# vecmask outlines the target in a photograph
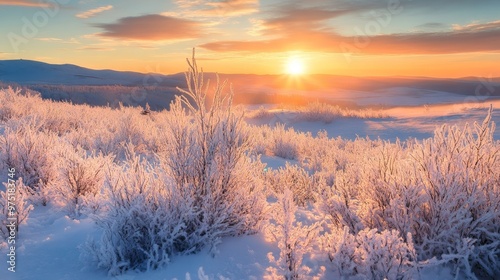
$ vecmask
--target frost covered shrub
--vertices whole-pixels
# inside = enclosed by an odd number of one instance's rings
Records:
[[[266,234],[271,237],[271,240],[278,243],[278,247],[280,250],[279,259],[275,258],[272,253],[267,254],[269,259],[277,267],[271,267],[267,270],[274,279],[283,277],[284,279],[291,280],[302,279],[309,274],[311,270],[309,267],[302,265],[303,256],[311,251],[313,243],[319,233],[319,224],[317,223],[308,226],[304,225],[300,222],[297,222],[295,216],[298,209],[294,202],[293,193],[287,187],[283,193],[279,195],[278,200],[271,208],[271,220],[269,224],[266,228]]]
[[[35,101],[42,102],[39,93],[32,91],[24,89],[25,90],[17,89],[15,90],[10,87],[0,90],[0,121],[7,121],[11,119],[17,119],[27,115],[31,113],[36,108]]]
[[[75,151],[71,148],[66,151],[58,163],[59,175],[59,183],[53,187],[55,191],[54,196],[58,198],[64,205],[68,214],[72,217],[79,217],[82,212],[96,212],[100,207],[102,201],[98,201],[100,196],[104,178],[104,167],[111,163],[113,158],[108,156],[106,157],[101,154],[97,155],[93,154],[88,154],[85,150],[79,149]]]
[[[273,155],[286,159],[297,159],[299,151],[298,148],[298,144],[296,141],[296,134],[293,128],[285,129],[285,126],[283,124],[279,124],[273,129],[272,134],[272,138],[267,141],[271,140],[271,151]]]
[[[416,254],[413,245],[411,234],[406,237],[406,242],[401,238],[399,232],[395,231],[389,231],[385,230],[379,233],[374,229],[370,230],[366,229],[361,231],[357,234],[356,239],[358,246],[356,252],[355,262],[358,264],[358,273],[368,276],[371,279],[412,279],[414,271],[415,259]]]
[[[83,246],[83,254],[97,263],[98,266],[107,269],[110,275],[117,275],[129,270],[148,270],[166,266],[170,261],[170,257],[176,253],[193,251],[198,241],[187,233],[185,221],[196,214],[189,201],[182,200],[175,192],[168,180],[159,179],[156,169],[133,153],[129,151],[129,158],[121,167],[115,164],[107,166],[105,184],[106,195],[109,201],[107,208],[102,214],[92,216],[98,227],[104,230],[99,240],[90,240]]]
[[[255,153],[281,157],[285,159],[300,160],[308,150],[312,148],[311,143],[317,141],[308,133],[296,132],[292,127],[286,128],[284,124],[278,123],[273,127],[267,126],[257,126],[247,125],[247,129],[252,136],[252,149]]]
[[[241,117],[231,110],[231,96],[222,95],[223,85],[217,82],[211,107],[207,108],[206,99],[207,91],[203,91],[203,75],[198,71],[194,56],[187,74],[188,90],[183,92],[188,96],[177,97],[166,116],[165,147],[156,159],[140,158],[136,147],[130,142],[126,146],[127,160],[123,163],[116,162],[110,166],[105,179],[106,195],[109,199],[104,214],[93,216],[103,233],[100,240],[87,243],[83,252],[96,261],[100,267],[106,268],[112,276],[132,269],[145,270],[154,269],[167,265],[173,255],[196,253],[208,246],[211,253],[216,253],[216,247],[223,237],[252,233],[258,230],[262,220],[265,201],[261,176],[263,165],[258,159],[249,157],[249,137],[245,133]]]
[[[304,206],[308,202],[312,202],[314,199],[314,192],[315,178],[309,175],[308,172],[299,166],[286,162],[285,167],[281,167],[276,170],[271,170],[266,173],[266,180],[275,194],[279,194],[283,193],[284,189],[287,188],[291,190],[293,194],[294,201],[297,205]]]
[[[2,121],[6,121],[14,117],[14,114],[15,106],[13,106],[14,100],[15,102],[17,98],[20,93],[19,89],[15,91],[12,88],[8,87],[10,88],[0,90],[0,100],[2,105],[0,108],[0,120]]]
[[[335,182],[333,186],[329,186],[323,183],[317,190],[316,197],[316,207],[319,213],[323,214],[327,222],[331,227],[342,228],[348,228],[351,233],[357,233],[365,227],[357,213],[361,202],[357,200],[357,191],[352,186],[352,182],[341,172],[336,172]]]
[[[30,212],[34,207],[29,201],[29,193],[26,186],[23,183],[22,178],[20,178],[12,184],[16,185],[15,186],[15,192],[13,193],[8,191],[14,189],[14,188],[9,188],[7,183],[4,183],[7,191],[0,191],[0,233],[6,240],[10,234],[11,228],[7,227],[12,220],[8,219],[15,217],[15,231],[18,232],[19,230],[19,225],[25,223],[28,217]],[[14,206],[14,209],[10,208],[10,206]]]
[[[203,267],[199,267],[197,273],[197,279],[200,280],[217,280],[215,279],[222,280],[230,280],[230,278],[227,278],[219,274],[217,274],[217,278],[213,277],[208,276],[210,275],[205,274]],[[194,278],[192,278],[189,272],[186,272],[185,279],[186,280],[194,280]],[[177,278],[173,278],[172,280],[177,280]]]
[[[223,93],[225,83],[221,83],[217,80],[210,108],[207,104],[208,85],[204,88],[203,72],[199,72],[193,55],[192,62],[188,61],[191,69],[186,74],[188,90],[181,90],[185,95],[177,98],[171,105],[168,126],[166,153],[159,155],[167,174],[172,177],[179,192],[184,199],[193,201],[192,208],[199,214],[187,226],[186,231],[195,233],[204,240],[201,244],[211,246],[212,251],[222,236],[232,236],[254,232],[263,218],[264,197],[261,178],[263,167],[259,160],[253,159],[249,156],[250,148],[250,140],[242,122],[242,116],[232,110],[232,93],[227,95]]]
[[[334,184],[319,192],[318,207],[329,218],[329,222],[338,227],[348,227],[351,234],[355,234],[362,228],[376,228],[380,232],[384,230],[396,230],[406,243],[407,233],[412,234],[419,261],[423,261],[436,257],[442,262],[451,262],[471,279],[481,275],[492,276],[498,274],[498,265],[500,257],[499,221],[500,197],[499,188],[500,168],[493,168],[500,165],[500,146],[493,139],[494,124],[489,113],[483,124],[462,128],[444,126],[436,130],[434,137],[427,140],[403,143],[375,142],[365,146],[359,146],[358,150],[365,150],[360,157],[352,154],[350,160],[355,167],[332,172]],[[357,140],[352,143],[358,145],[363,143]]]
[[[31,193],[36,194],[40,197],[42,204],[46,204],[49,199],[49,191],[57,176],[55,165],[56,156],[54,147],[58,142],[57,137],[53,133],[47,132],[39,131],[37,126],[28,121],[19,125],[16,130],[9,128],[5,130],[4,135],[0,136],[0,141],[1,161],[10,168],[15,168],[17,177],[22,177],[25,185],[30,187]]]
[[[493,140],[494,125],[490,113],[483,123],[463,128],[444,126],[436,130],[434,137],[422,141],[390,142],[359,139],[352,141],[339,141],[316,138],[303,151],[301,164],[317,173],[313,176],[322,176],[326,183],[317,191],[316,206],[333,228],[347,228],[349,234],[355,235],[365,228],[398,232],[404,242],[408,242],[406,233],[411,233],[420,265],[435,263],[426,261],[435,257],[439,263],[449,262],[470,278],[483,276],[490,277],[499,273],[500,247],[499,221],[500,197],[499,187],[500,167],[500,143]],[[326,153],[320,158],[322,149]]]
[[[260,107],[256,110],[251,110],[247,116],[247,117],[251,119],[269,119],[273,117],[274,115],[274,113],[269,111],[268,109],[263,106],[258,106]]]
[[[320,121],[326,123],[331,123],[334,119],[342,116],[342,113],[340,107],[318,102],[309,103],[309,104],[300,110],[299,113],[298,119],[302,121],[307,121],[311,122]]]
[[[357,279],[386,279],[390,280],[403,279],[412,279],[415,272],[415,258],[416,254],[412,242],[411,234],[408,234],[406,243],[397,231],[389,231],[385,230],[379,233],[376,229],[364,229],[355,234],[350,233],[348,227],[345,227],[342,234],[341,230],[333,230],[332,233],[326,234],[323,239],[324,247],[327,251],[329,259],[334,267],[342,277],[354,277]]]
[[[491,120],[491,108],[488,116],[481,125],[476,123],[473,128],[467,125],[463,128],[444,126],[436,130],[433,138],[416,143],[411,154],[417,169],[417,176],[422,181],[424,202],[419,215],[419,227],[415,234],[416,247],[422,259],[434,256],[456,261],[458,267],[462,269],[469,277],[473,278],[479,274],[486,274],[491,277],[500,273],[500,167],[500,143],[493,140],[495,125]]]
[[[314,102],[307,104],[307,106],[300,108],[297,112],[296,120],[299,121],[317,122],[318,121],[328,124],[336,119],[343,118],[360,118],[364,119],[369,118],[383,118],[388,116],[384,112],[376,110],[370,109],[362,109],[356,110],[354,109],[342,108],[337,105],[332,105],[324,103],[318,102]]]
[[[380,146],[372,148],[376,152],[371,154],[374,156],[365,158],[361,164],[364,168],[359,177],[358,199],[363,202],[358,209],[357,213],[365,225],[370,228],[385,229],[396,230],[404,234],[410,232],[416,235],[419,229],[419,214],[424,203],[423,190],[423,185],[415,173],[415,167],[404,146],[398,140],[395,143],[383,142]]]

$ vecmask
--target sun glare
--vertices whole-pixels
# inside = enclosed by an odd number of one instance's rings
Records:
[[[292,57],[288,59],[286,66],[286,73],[287,73],[291,75],[300,75],[304,74],[305,70],[304,64],[303,62],[300,58],[294,57]]]

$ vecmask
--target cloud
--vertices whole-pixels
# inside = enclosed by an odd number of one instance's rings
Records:
[[[110,10],[114,7],[111,5],[107,5],[109,6],[104,6],[86,11],[78,14],[75,16],[79,18],[85,19],[96,16],[98,14],[108,10]]]
[[[435,32],[408,34],[400,34],[377,36],[371,38],[371,43],[361,52],[371,54],[447,54],[477,52],[500,52],[500,21],[493,25],[490,23],[471,27],[460,30],[456,30],[441,32]]]
[[[36,40],[49,42],[53,42],[62,41],[62,39],[60,38],[47,37],[43,37],[41,38],[36,38]]]
[[[442,54],[477,52],[500,52],[500,20],[481,24],[477,23],[464,26],[456,26],[454,30],[439,32],[426,32],[354,37],[340,35],[332,31],[310,30],[289,30],[281,33],[279,38],[265,40],[243,41],[220,41],[203,44],[201,47],[209,50],[221,52],[277,52],[295,50],[329,52],[338,53],[351,52],[363,54]]]
[[[473,23],[465,25],[459,25],[457,24],[453,25],[453,29],[457,31],[475,32],[488,31],[486,30],[496,29],[500,29],[500,20],[496,20],[498,21],[494,21],[486,23],[473,22]]]
[[[300,49],[305,50],[323,50],[331,47],[331,42],[336,40],[338,36],[333,33],[330,27],[325,24],[326,21],[363,8],[365,6],[353,6],[348,8],[345,6],[341,9],[336,9],[325,6],[304,6],[304,4],[293,3],[276,7],[269,13],[275,16],[262,20],[251,20],[255,28],[250,30],[250,34],[258,34],[264,36],[270,36],[274,39],[247,41],[222,41],[207,43],[200,46],[208,50],[223,52],[237,51],[260,52],[276,52],[294,50]]]
[[[182,8],[189,8],[200,5],[205,4],[203,3],[207,1],[205,0],[175,0],[174,3],[178,6]]]
[[[0,0],[0,7],[1,5],[12,6],[31,7],[50,7],[53,5],[50,3],[45,3],[40,1],[24,0]]]
[[[345,1],[339,0],[334,3],[318,0],[292,1],[282,5],[274,6],[268,13],[270,17],[263,19],[252,19],[253,29],[248,30],[251,35],[260,34],[264,39],[221,41],[214,41],[203,44],[199,47],[218,52],[277,52],[299,50],[305,51],[338,53],[353,52],[363,54],[437,54],[479,52],[491,52],[500,51],[500,21],[481,23],[476,22],[466,25],[456,25],[451,28],[440,23],[429,23],[419,26],[421,30],[397,34],[348,36],[339,34],[331,20],[344,16],[360,13],[365,14],[376,9],[383,8],[388,9],[387,1],[375,0]],[[399,10],[424,9],[424,5],[418,1],[407,2],[403,1]],[[469,1],[458,1],[460,6],[470,5]],[[431,0],[420,0],[429,4]],[[448,3],[451,0],[442,0]]]
[[[422,24],[416,26],[416,28],[421,29],[446,29],[450,27],[450,26],[443,23],[433,22],[430,22]]]
[[[398,6],[407,11],[411,11],[413,13],[424,13],[424,15],[428,15],[432,13],[440,15],[444,10],[448,13],[455,11],[459,11],[461,14],[464,11],[471,11],[478,6],[478,1],[470,0],[421,0],[417,1],[409,0],[359,0],[354,1],[350,0],[338,0],[329,2],[332,7],[342,7],[348,9],[358,7],[366,7],[366,9],[360,10],[354,10],[352,12],[382,9],[386,9],[390,6]],[[498,0],[481,0],[481,6],[489,5],[497,8],[499,4]],[[323,3],[329,1],[321,0],[315,1],[311,0],[310,3]]]
[[[174,40],[191,39],[201,36],[202,32],[200,23],[195,21],[166,16],[151,14],[153,15],[148,15],[133,17],[127,17],[119,19],[117,23],[103,24],[96,24],[95,26],[104,30],[105,31],[96,35],[103,37],[117,38],[129,40],[137,40],[160,41],[165,40],[170,41]]]
[[[306,29],[312,29],[320,27],[319,23],[329,19],[337,17],[345,13],[345,11],[339,10],[326,10],[318,8],[303,8],[299,9],[292,9],[288,10],[282,15],[278,17],[273,18],[266,20],[264,24],[269,30],[273,31],[287,29]]]
[[[223,16],[237,16],[254,13],[258,11],[259,0],[224,0],[222,1],[211,1],[206,3],[208,8],[201,11],[208,13],[206,14],[211,14]]]
[[[46,42],[54,42],[66,44],[80,44],[80,43],[76,38],[72,38],[68,40],[66,39],[57,38],[53,37],[39,37],[41,38],[36,38],[36,40]]]
[[[258,11],[259,4],[259,0],[221,0],[217,1],[211,0],[178,0],[174,2],[180,7],[178,8],[185,9],[182,13],[192,17],[231,17],[244,15],[254,13]]]
[[[264,13],[272,16],[264,19],[251,18],[250,21],[252,25],[248,32],[251,36],[271,36],[276,37],[285,34],[291,36],[300,33],[334,31],[333,26],[329,25],[328,21],[342,16],[371,9],[372,4],[343,3],[339,2],[334,4],[330,2],[315,0],[294,2],[276,6]],[[320,3],[322,5],[315,6],[316,3]]]
[[[83,47],[76,49],[79,50],[83,50],[100,51],[111,51],[115,50],[114,48],[106,47],[99,47],[85,46],[87,47]]]

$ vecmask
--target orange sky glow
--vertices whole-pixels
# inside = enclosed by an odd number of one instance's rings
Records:
[[[336,0],[293,1],[275,0],[200,0],[148,1],[138,2],[129,0],[101,3],[94,1],[57,0],[50,4],[29,0],[0,0],[0,33],[4,39],[0,44],[0,59],[29,59],[58,64],[76,64],[87,68],[123,70],[142,72],[177,73],[185,70],[185,58],[190,56],[192,47],[197,48],[197,56],[205,71],[225,73],[260,74],[287,74],[286,65],[293,56],[303,64],[304,74],[324,74],[366,76],[415,76],[438,77],[500,76],[500,19],[496,11],[500,10],[500,2],[493,0],[482,1],[480,6],[473,0],[456,1],[362,0],[358,1]]]

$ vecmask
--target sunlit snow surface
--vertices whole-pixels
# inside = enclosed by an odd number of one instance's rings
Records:
[[[297,121],[295,111],[286,109],[275,109],[273,105],[268,107],[272,117],[248,120],[249,123],[257,125],[273,125],[280,122],[288,127],[293,127],[296,131],[309,132],[315,135],[320,131],[327,131],[329,137],[340,137],[353,140],[358,137],[374,139],[379,138],[394,141],[398,138],[403,141],[409,138],[424,139],[432,136],[435,129],[443,124],[463,126],[467,123],[472,126],[476,122],[481,124],[486,116],[490,106],[493,106],[493,112],[492,119],[496,124],[500,123],[500,99],[491,98],[482,102],[472,103],[460,95],[461,102],[454,103],[448,102],[441,97],[439,101],[443,103],[421,105],[417,102],[412,105],[412,97],[406,99],[400,97],[401,102],[409,105],[403,106],[392,104],[379,109],[383,113],[389,117],[383,118],[362,119],[352,118],[342,118],[336,119],[330,123]],[[352,99],[367,106],[369,103],[362,99]],[[497,129],[494,135],[495,139],[500,139],[500,129]],[[451,100],[456,101],[457,96],[447,93]]]
[[[78,221],[72,220],[48,207],[38,207],[31,214],[27,224],[22,226],[17,245],[17,259],[16,274],[7,271],[5,246],[1,251],[0,279],[8,280],[55,279],[81,280],[96,279],[186,279],[187,272],[196,280],[200,266],[211,279],[217,279],[221,276],[231,279],[262,279],[266,269],[270,264],[266,255],[270,252],[278,253],[276,245],[266,241],[262,234],[224,239],[219,248],[219,253],[213,257],[205,251],[194,255],[175,257],[168,267],[155,271],[142,273],[130,272],[124,275],[111,278],[104,271],[81,263],[79,246],[90,236],[97,236],[92,221],[88,218]],[[388,95],[373,96],[353,93],[343,98],[363,106],[372,105],[382,106],[382,110],[390,117],[379,119],[353,119],[349,118],[337,119],[330,123],[295,121],[293,110],[276,109],[269,107],[272,113],[271,118],[246,120],[250,123],[258,125],[282,123],[299,131],[310,132],[314,135],[322,130],[326,130],[329,137],[340,137],[350,139],[361,137],[380,138],[389,140],[413,138],[423,139],[431,136],[434,129],[444,123],[462,125],[476,121],[482,122],[491,103],[494,107],[493,120],[500,124],[500,100],[491,99],[479,104],[472,104],[463,96],[439,93],[430,98],[424,98],[414,93],[404,96],[397,96],[397,89],[391,89]],[[422,279],[450,279],[450,272],[443,268],[433,268],[422,272]],[[275,157],[263,157],[262,161],[274,169],[285,165],[286,160]],[[304,261],[314,270],[324,264],[322,260],[318,260],[313,257]],[[325,279],[336,277],[327,269]],[[496,129],[495,138],[500,140],[500,130]],[[6,179],[2,173],[2,182]]]

